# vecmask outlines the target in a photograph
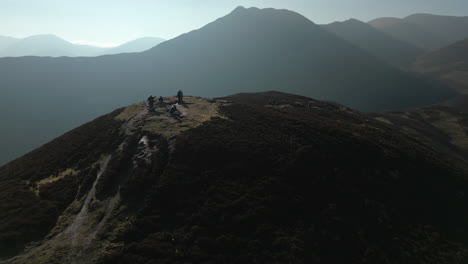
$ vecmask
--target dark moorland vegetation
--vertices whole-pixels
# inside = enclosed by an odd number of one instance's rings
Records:
[[[183,134],[177,139],[176,150],[162,172],[151,180],[152,187],[131,226],[116,242],[123,241],[125,245],[103,259],[102,263],[373,263],[458,263],[468,256],[464,246],[467,228],[468,215],[464,209],[468,202],[464,194],[468,187],[468,181],[443,157],[427,146],[360,114],[336,105],[278,93],[267,93],[255,95],[239,95],[226,98],[237,103],[222,109],[229,120],[217,119]],[[143,181],[141,187],[149,185]]]
[[[0,168],[0,258],[18,253],[29,242],[41,239],[53,228],[59,216],[63,211],[75,198],[81,185],[80,193],[86,193],[96,174],[95,171],[90,171],[89,167],[102,155],[114,149],[120,138],[119,133],[120,123],[113,118],[122,110],[117,110],[112,113],[99,118],[83,126],[71,131],[23,157]],[[69,168],[80,172],[74,177],[66,177],[57,181],[41,186],[36,195],[34,190],[37,182],[49,177],[58,175]]]
[[[198,127],[185,131],[169,141],[157,132],[137,131],[123,139],[119,131],[122,123],[114,119],[120,110],[75,130],[0,170],[1,202],[1,230],[15,230],[10,233],[2,232],[2,245],[17,245],[2,253],[3,257],[18,252],[26,243],[43,238],[54,225],[57,217],[73,197],[82,198],[95,178],[97,169],[94,164],[102,155],[113,154],[97,186],[96,199],[103,201],[119,192],[119,204],[96,237],[96,249],[106,248],[93,255],[99,263],[395,263],[462,263],[468,260],[467,242],[468,228],[466,164],[454,163],[452,154],[436,152],[429,141],[421,141],[412,135],[366,115],[336,104],[275,92],[254,94],[240,94],[224,98],[228,103],[219,109],[225,118],[216,117]],[[38,181],[70,168],[81,172],[75,176],[69,176],[40,188],[39,197],[30,188]],[[70,249],[60,248],[43,263],[63,263]],[[138,143],[144,135],[148,138],[149,149],[157,150],[148,160]],[[120,144],[122,151],[114,152]]]

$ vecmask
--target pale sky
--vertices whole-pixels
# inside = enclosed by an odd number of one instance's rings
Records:
[[[247,7],[253,6],[262,8],[269,7],[289,9],[300,13],[316,23],[322,24],[354,18],[365,21],[384,16],[403,17],[415,13],[429,13],[445,15],[468,16],[468,0],[0,0],[0,35],[6,36],[21,37],[40,34],[53,34],[72,42],[90,43],[107,46],[120,44],[137,38],[147,36],[160,37],[168,39],[201,27],[210,22],[229,13],[236,7],[241,5]]]

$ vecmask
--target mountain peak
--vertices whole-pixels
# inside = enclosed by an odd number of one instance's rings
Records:
[[[62,40],[64,40],[59,37],[55,35],[51,34],[38,34],[40,35],[35,35],[24,38],[25,39],[49,39]]]
[[[262,15],[283,14],[283,15],[287,14],[291,16],[301,17],[305,18],[300,14],[296,12],[289,10],[285,9],[267,8],[249,7],[247,8],[243,6],[240,6],[236,8],[227,16],[248,14],[253,16]]]
[[[352,18],[344,21],[336,21],[327,25],[323,25],[326,27],[341,25],[360,25],[362,26],[363,24],[367,25],[367,24],[359,20]]]
[[[41,34],[39,35],[35,35],[27,37],[21,40],[22,43],[34,43],[37,45],[42,44],[46,45],[55,44],[67,45],[71,45],[73,44],[55,35],[51,34]]]
[[[300,14],[296,12],[285,9],[265,8],[250,7],[248,8],[241,6],[239,6],[226,16],[213,23],[221,21],[229,21],[229,23],[245,24],[256,25],[261,24],[272,28],[281,27],[294,27],[300,24],[304,25],[307,24],[308,26],[316,24],[307,18]]]
[[[234,9],[231,13],[239,13],[251,11],[257,11],[262,10],[256,7],[251,7],[247,8],[243,6],[238,6],[238,7]]]
[[[239,6],[235,8],[231,13],[243,12],[247,10],[248,9],[243,6]]]
[[[354,18],[351,18],[345,21],[345,22],[357,24],[367,24],[359,20]]]

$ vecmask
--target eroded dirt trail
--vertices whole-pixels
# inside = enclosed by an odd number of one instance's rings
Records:
[[[106,250],[101,245],[98,236],[110,219],[117,211],[120,206],[120,187],[116,194],[102,201],[96,199],[97,187],[113,156],[121,155],[128,147],[128,139],[137,136],[138,148],[132,155],[134,169],[141,164],[150,165],[152,156],[159,150],[155,147],[151,147],[148,138],[145,134],[150,134],[162,136],[169,142],[169,151],[173,152],[177,135],[187,130],[198,126],[215,117],[224,118],[219,111],[219,106],[228,103],[223,101],[209,100],[198,97],[185,97],[182,105],[175,103],[176,97],[165,98],[165,102],[156,106],[154,112],[148,113],[145,103],[140,103],[127,107],[116,119],[123,122],[121,130],[125,138],[115,152],[102,157],[97,163],[101,165],[91,188],[84,198],[74,201],[59,219],[56,226],[52,231],[43,241],[33,244],[22,254],[5,262],[6,263],[35,263],[39,264],[52,263],[78,263],[83,264],[94,263],[99,255],[99,250]]]
[[[28,260],[35,259],[34,263],[49,263],[49,258],[54,258],[59,260],[63,263],[92,263],[93,257],[84,253],[94,239],[93,235],[99,231],[100,225],[96,225],[91,216],[89,216],[90,212],[90,207],[96,199],[96,187],[101,177],[105,172],[111,157],[107,156],[100,161],[100,169],[90,190],[84,198],[80,201],[76,201],[70,206],[69,210],[81,207],[78,214],[70,219],[69,217],[62,217],[59,221],[56,227],[51,233],[57,234],[47,238],[38,245],[25,250],[24,254],[11,259],[4,263],[33,263]],[[114,197],[102,202],[101,207],[106,208],[110,212],[116,205],[118,198],[118,194]],[[62,231],[60,231],[65,224],[60,222],[69,222],[68,226]],[[104,216],[103,221],[107,218]]]

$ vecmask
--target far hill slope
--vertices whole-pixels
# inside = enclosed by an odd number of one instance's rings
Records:
[[[113,48],[106,48],[87,45],[74,44],[53,35],[37,35],[21,39],[18,39],[0,36],[0,57],[21,57],[28,56],[51,57],[92,57],[101,55],[137,52],[143,52],[163,42],[164,40],[160,38],[147,37],[134,40]]]
[[[462,163],[452,163],[452,156],[439,153],[432,146],[367,115],[356,112],[339,105],[282,93],[270,92],[255,94],[239,94],[221,99],[209,100],[197,97],[187,97],[184,105],[177,105],[180,115],[173,117],[168,112],[176,98],[165,98],[166,105],[157,107],[154,114],[147,114],[143,104],[136,104],[116,111],[70,132],[20,159],[0,168],[0,255],[6,257],[17,256],[4,263],[114,263],[315,263],[364,263],[422,264],[431,263],[448,264],[465,263],[468,259],[467,243],[468,231],[468,181]],[[30,241],[37,241],[18,255],[21,249]]]
[[[75,45],[56,36],[52,35],[37,35],[18,40],[4,49],[0,49],[0,57],[11,57],[34,56],[58,57],[67,56],[93,56],[106,49],[97,47],[82,45]]]
[[[6,48],[15,43],[18,39],[10,37],[0,36],[0,51]]]
[[[408,68],[417,57],[425,53],[423,50],[411,44],[400,40],[365,23],[355,19],[351,19],[343,22],[336,22],[322,26],[328,31],[335,34],[340,37],[361,48],[380,59],[400,68]]]
[[[429,14],[414,14],[402,19],[396,18],[380,18],[370,21],[369,24],[397,38],[413,44],[427,50],[435,50],[454,43],[463,39],[468,38],[468,16],[462,17],[433,15]]]
[[[117,47],[106,50],[103,54],[114,54],[125,53],[140,52],[148,50],[152,48],[165,41],[164,39],[151,37],[144,37],[146,38],[141,38],[128,42]]]
[[[448,101],[442,104],[448,106],[463,112],[468,113],[468,95],[464,95]]]
[[[19,127],[9,126],[0,132],[11,136],[0,136],[7,153],[20,153],[56,136],[89,119],[126,104],[146,98],[150,95],[172,95],[181,88],[185,93],[211,97],[221,96],[241,92],[279,90],[337,102],[364,111],[377,111],[387,109],[397,109],[440,102],[452,97],[452,93],[441,86],[400,71],[340,38],[328,32],[299,14],[286,10],[238,8],[230,14],[202,28],[163,43],[146,52],[105,56],[94,58],[0,58],[0,117],[8,124],[18,124]],[[30,148],[17,148],[22,143]],[[39,124],[46,121],[50,126]]]
[[[404,111],[394,111],[371,114],[374,118],[391,127],[413,137],[422,142],[429,145],[448,156],[452,157],[453,162],[459,164],[467,164],[468,158],[468,96],[461,96],[457,98],[437,105],[411,109]]]
[[[432,76],[449,83],[459,92],[466,94],[468,93],[468,39],[456,43],[447,47],[425,55],[421,57],[414,63],[413,68],[415,71]]]

